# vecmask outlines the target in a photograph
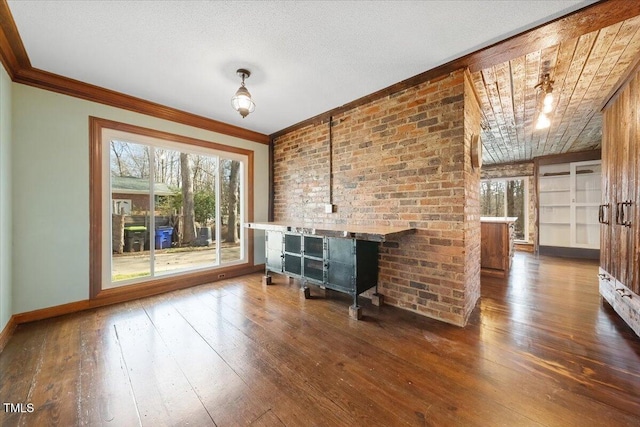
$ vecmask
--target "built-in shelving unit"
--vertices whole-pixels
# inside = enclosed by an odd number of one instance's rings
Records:
[[[599,243],[600,234],[598,216],[601,197],[601,160],[590,160],[588,161],[544,165],[539,167],[538,174],[539,216],[539,247],[541,253],[562,254],[557,248],[571,248],[582,249],[585,251],[566,251],[567,255],[598,258]]]

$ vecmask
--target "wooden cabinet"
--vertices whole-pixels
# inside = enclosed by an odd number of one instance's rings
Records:
[[[517,218],[503,218],[481,217],[481,273],[487,275],[498,277],[506,277],[509,272],[513,255],[514,247],[514,224]]]
[[[603,193],[602,203],[599,208],[601,247],[600,270],[600,294],[640,336],[640,226],[640,211],[637,204],[640,199],[640,125],[638,118],[640,111],[640,73],[636,72],[632,78],[605,107],[603,121],[603,136],[602,149],[603,175],[602,179]]]

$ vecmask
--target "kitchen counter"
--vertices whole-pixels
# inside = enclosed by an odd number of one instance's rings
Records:
[[[330,237],[336,237],[351,238],[359,240],[378,242],[384,242],[389,238],[393,238],[408,234],[415,232],[415,228],[395,227],[367,226],[348,224],[339,224],[297,223],[293,221],[282,221],[280,222],[252,222],[243,224],[246,228],[259,230],[288,232]]]
[[[481,217],[481,222],[494,223],[514,223],[519,218],[515,217]]]
[[[509,274],[514,248],[514,224],[518,217],[481,217],[481,274],[497,277],[505,277]]]

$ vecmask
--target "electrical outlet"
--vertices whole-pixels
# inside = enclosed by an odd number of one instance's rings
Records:
[[[324,205],[325,209],[325,213],[331,213],[335,212],[335,205],[331,204],[326,204]]]
[[[224,277],[227,275],[223,274],[218,274],[218,279],[226,278]]]

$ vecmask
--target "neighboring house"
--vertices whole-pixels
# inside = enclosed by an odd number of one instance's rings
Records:
[[[149,179],[126,176],[111,176],[112,186],[112,212],[122,212],[128,215],[132,213],[147,211],[149,210],[149,194],[150,192]],[[174,194],[166,184],[156,182],[154,185],[154,194],[155,200],[157,203],[160,197],[169,196]]]

